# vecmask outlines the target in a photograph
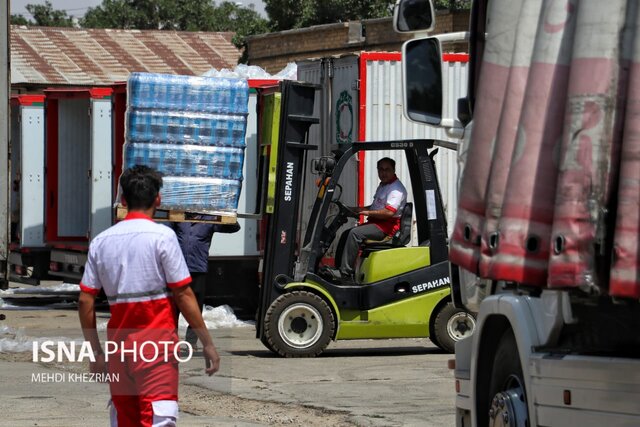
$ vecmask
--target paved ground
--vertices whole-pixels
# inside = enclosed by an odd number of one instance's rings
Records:
[[[440,352],[426,340],[403,340],[357,341],[332,343],[326,353],[316,359],[284,359],[276,357],[262,346],[251,327],[215,329],[212,333],[223,358],[221,372],[212,378],[202,375],[203,361],[198,356],[181,366],[181,426],[241,426],[264,425],[337,426],[453,426],[454,396],[452,373],[446,369],[446,360],[452,356]],[[23,311],[1,311],[6,317],[0,324],[0,343],[22,341],[25,352],[0,352],[0,374],[2,391],[0,402],[0,426],[79,426],[108,425],[106,405],[108,398],[107,385],[98,383],[50,382],[32,382],[32,373],[79,373],[88,371],[85,363],[69,362],[62,364],[33,362],[29,344],[34,338],[58,336],[73,339],[81,337],[76,311],[71,309]],[[104,312],[98,322],[104,321],[108,315]]]

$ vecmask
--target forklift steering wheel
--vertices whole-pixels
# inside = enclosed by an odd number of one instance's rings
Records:
[[[343,204],[343,203],[338,200],[337,200],[332,203],[335,203],[339,208],[341,213],[348,217],[358,218],[359,214]]]

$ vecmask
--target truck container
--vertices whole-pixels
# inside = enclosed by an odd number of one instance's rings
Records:
[[[44,111],[45,95],[13,95],[11,99],[11,128],[10,149],[11,161],[10,198],[11,238],[9,257],[10,280],[32,284],[37,284],[47,277],[50,249],[45,245],[44,226],[45,148],[44,143],[45,128]]]
[[[45,91],[46,126],[45,131],[46,174],[45,197],[45,242],[52,248],[49,270],[50,275],[69,281],[76,282],[81,278],[89,240],[112,224],[113,196],[112,88],[78,88],[50,89]]]
[[[463,134],[462,171],[457,214],[450,246],[452,295],[456,304],[478,312],[475,334],[456,343],[456,356],[450,365],[454,369],[456,397],[456,426],[640,426],[640,225],[640,9],[636,0],[544,2],[540,1],[476,0],[471,2],[469,87],[467,96],[460,100],[457,120],[443,112],[441,99],[447,96],[439,62],[441,41],[463,36],[454,34],[411,40],[404,47],[407,116]],[[433,23],[433,5],[427,0],[400,0],[395,12],[396,29],[421,30]]]

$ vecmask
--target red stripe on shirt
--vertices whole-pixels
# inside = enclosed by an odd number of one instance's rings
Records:
[[[368,224],[373,224],[377,226],[380,230],[388,236],[393,236],[400,228],[400,218],[393,217],[387,220],[377,220],[372,218],[367,221]]]
[[[127,302],[110,305],[111,317],[108,323],[107,331],[108,339],[117,341],[124,340],[132,340],[145,341],[152,340],[157,342],[161,339],[177,340],[176,330],[178,314],[172,299],[165,297],[155,300],[135,302]]]
[[[100,290],[87,286],[82,283],[80,283],[80,290],[83,292],[96,296],[100,293]]]
[[[184,286],[190,283],[191,283],[192,279],[191,276],[189,276],[184,279],[177,282],[171,283],[167,283],[167,287],[172,288],[176,288]]]
[[[130,212],[128,212],[124,219],[124,220],[143,219],[154,221],[150,217],[140,212],[134,211]]]
[[[386,205],[385,208],[386,209],[393,212],[394,213],[398,212],[397,211],[397,209],[392,206],[388,205]]]

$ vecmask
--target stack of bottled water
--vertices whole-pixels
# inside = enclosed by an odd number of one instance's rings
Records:
[[[142,164],[152,167],[163,173],[162,208],[207,213],[236,212],[242,180],[249,91],[246,80],[227,78],[202,77],[139,73],[133,73],[128,80],[128,103],[126,117],[126,139],[124,151],[124,167]]]

